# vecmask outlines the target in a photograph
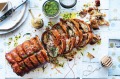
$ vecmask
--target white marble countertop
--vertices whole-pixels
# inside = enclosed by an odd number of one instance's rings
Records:
[[[37,68],[36,70],[31,72],[23,77],[24,78],[63,78],[66,76],[66,79],[67,78],[80,78],[87,79],[91,78],[91,79],[95,78],[106,79],[119,79],[120,77],[112,76],[107,76],[109,75],[108,70],[103,68],[95,72],[88,76],[84,76],[83,73],[87,68],[90,64],[93,68],[93,70],[100,67],[100,63],[99,61],[101,58],[103,56],[107,54],[108,54],[108,39],[120,39],[118,36],[120,36],[120,31],[119,33],[120,27],[118,27],[120,22],[120,18],[119,13],[120,13],[119,9],[120,5],[119,6],[120,1],[118,0],[114,0],[114,2],[111,0],[101,0],[101,8],[104,9],[109,9],[105,11],[102,11],[107,14],[107,18],[110,22],[110,26],[108,27],[100,28],[100,30],[95,33],[101,34],[100,35],[102,39],[102,44],[93,46],[88,45],[83,52],[84,52],[85,55],[87,52],[92,52],[93,56],[94,54],[96,58],[94,62],[96,63],[90,62],[86,59],[86,55],[83,58],[80,53],[77,54],[75,59],[74,60],[70,62],[66,62],[65,66],[62,68],[58,68],[62,73],[63,74],[58,73],[55,69],[50,69],[54,66],[50,64],[47,64],[49,67],[46,68],[44,74],[41,68]],[[17,45],[22,43],[22,42],[35,36],[36,35],[38,35],[40,39],[41,37],[41,35],[44,30],[48,25],[49,19],[44,16],[42,12],[42,4],[46,1],[44,0],[39,0],[33,1],[35,0],[30,0],[30,8],[35,16],[37,16],[40,14],[41,14],[41,18],[43,18],[45,24],[43,28],[38,30],[34,29],[31,25],[30,20],[31,22],[31,15],[28,15],[27,19],[26,20],[19,28],[12,32],[8,34],[2,35],[0,35],[0,57],[1,55],[0,62],[0,79],[9,78],[22,78],[13,73],[13,72],[11,68],[8,64],[5,59],[5,52],[7,52],[9,51]],[[81,3],[81,0],[78,0],[78,2],[76,6],[72,9],[68,10],[66,10],[62,8],[62,12],[66,11],[71,12],[77,12],[80,10],[83,3],[91,1],[95,1],[93,0],[83,0]],[[72,64],[76,64],[73,68],[73,72],[68,68],[68,65],[69,63],[71,68],[74,65]],[[55,19],[51,20],[55,22],[59,21],[59,18]],[[17,35],[17,37],[21,36],[20,37],[18,40],[14,40]],[[27,33],[30,33],[30,35],[23,36]],[[91,50],[95,47],[95,51]],[[69,71],[71,72],[67,75],[67,77],[66,75]],[[8,43],[11,42],[11,43],[9,46]],[[9,39],[12,38],[12,40]],[[64,60],[63,58],[62,62]],[[18,0],[14,0],[16,1]],[[52,70],[52,74],[51,72]],[[74,74],[72,73],[74,72]]]

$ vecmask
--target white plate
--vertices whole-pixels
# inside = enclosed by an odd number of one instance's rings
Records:
[[[11,15],[6,19],[0,23],[0,30],[9,30],[15,27],[21,20],[25,12],[26,6],[25,4],[23,5],[17,9],[16,9],[15,13],[14,11],[12,15]],[[8,7],[9,10],[11,8],[11,4],[9,2]],[[5,13],[5,12],[1,13],[0,12],[1,16]],[[19,5],[20,5],[20,3],[16,4]],[[21,1],[21,3],[22,3],[22,2]],[[13,4],[12,3],[12,5],[13,5]]]
[[[10,20],[10,22],[7,23],[6,21],[6,25],[11,27],[9,27],[10,28],[9,30],[0,30],[0,34],[5,34],[10,32],[13,31],[19,27],[20,27],[21,24],[24,22],[27,17],[28,14],[29,2],[26,3],[26,4],[23,5],[23,6],[21,6],[21,10],[22,12],[20,13],[20,15],[19,14],[16,14],[16,16],[13,17],[16,17],[17,15],[19,15],[19,16],[17,17],[18,18],[17,21],[12,21]],[[20,9],[17,10],[18,12],[17,13],[21,11],[19,11]],[[11,22],[13,22],[12,24]],[[0,25],[1,28],[1,25]],[[14,18],[13,18],[14,19]],[[8,23],[9,23],[9,24]],[[14,23],[14,24],[13,24]]]

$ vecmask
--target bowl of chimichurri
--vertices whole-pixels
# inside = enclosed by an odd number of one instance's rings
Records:
[[[43,4],[43,8],[42,8],[45,15],[50,18],[54,18],[58,16],[60,12],[60,5],[57,1],[53,0],[48,0]]]

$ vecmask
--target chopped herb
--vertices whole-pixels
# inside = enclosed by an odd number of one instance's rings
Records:
[[[64,65],[64,63],[59,63],[58,65],[61,67],[65,66]]]
[[[11,45],[11,42],[8,42],[8,45]]]
[[[88,4],[84,4],[84,7],[87,8],[88,6]]]
[[[79,16],[79,12],[77,12],[76,15]]]
[[[87,8],[91,6],[93,4],[88,3],[86,4],[84,4],[84,8]]]
[[[96,43],[100,45],[101,44],[101,40],[100,40]]]
[[[12,38],[9,38],[10,41],[12,41]]]
[[[44,72],[47,67],[48,66],[44,66],[42,67],[43,71]]]
[[[53,57],[56,57],[58,53],[58,48],[52,47],[50,47],[50,50],[49,55]]]
[[[93,52],[95,49],[96,48],[93,48]]]
[[[18,41],[21,37],[21,35],[18,35],[14,37],[14,46],[15,48],[18,44]]]
[[[55,24],[53,22],[49,21],[48,24],[48,26],[53,26]]]
[[[18,42],[15,42],[14,45],[15,48],[18,44]]]
[[[21,38],[20,34],[19,36],[15,36],[15,40],[19,40],[17,39]]]
[[[66,13],[68,12],[62,14],[60,15],[64,18],[63,19],[67,20],[65,19],[71,19],[76,18],[77,14],[77,13],[72,12],[74,13]]]
[[[59,63],[59,62],[57,58],[56,56],[56,58],[54,57],[49,56],[50,63],[55,64],[55,65]]]
[[[81,55],[84,56],[83,52],[81,52]]]

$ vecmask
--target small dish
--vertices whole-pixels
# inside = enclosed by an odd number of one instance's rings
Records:
[[[77,0],[59,0],[60,5],[65,8],[71,8],[75,6],[77,2]]]
[[[55,0],[47,0],[43,5],[42,9],[46,17],[47,16],[49,18],[53,18],[57,17],[60,13],[60,4]]]

